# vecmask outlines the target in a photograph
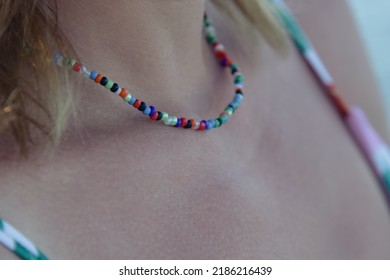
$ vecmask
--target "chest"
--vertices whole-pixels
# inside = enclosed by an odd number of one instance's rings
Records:
[[[302,68],[292,75],[292,68],[301,67],[297,60],[292,59],[271,73],[261,68],[251,74],[248,85],[244,102],[231,121],[216,131],[199,135],[157,126],[153,132],[135,126],[127,131],[112,129],[109,134],[95,134],[93,138],[84,135],[83,143],[68,141],[53,158],[17,166],[12,165],[3,167],[0,201],[0,212],[5,218],[22,226],[21,230],[52,258],[239,258],[314,258],[383,257],[390,252],[385,246],[390,230],[386,208],[379,189],[350,139],[312,80]]]

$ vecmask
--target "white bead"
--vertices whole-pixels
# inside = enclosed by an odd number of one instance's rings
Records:
[[[225,49],[223,45],[224,44],[219,43],[215,46],[214,50],[217,51],[224,51]]]
[[[90,78],[90,73],[87,69],[84,73],[83,71],[83,75],[88,78]]]
[[[209,35],[215,35],[215,28],[213,26],[209,26],[205,28],[205,32]]]
[[[175,116],[173,116],[172,119],[172,121],[170,125],[173,126],[175,126],[177,124],[178,118]]]
[[[118,95],[119,95],[122,89],[123,88],[118,87],[118,90],[115,92],[114,93]]]
[[[172,122],[172,118],[170,115],[165,122],[164,123],[164,124],[169,126],[169,124],[170,126]]]
[[[200,126],[200,122],[198,121],[196,121],[196,125],[192,128],[195,130],[199,128]]]

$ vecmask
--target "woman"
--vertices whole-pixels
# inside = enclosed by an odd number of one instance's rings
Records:
[[[213,117],[221,107],[230,102],[232,89],[230,78],[218,65],[202,35],[200,22],[205,9],[216,27],[218,39],[246,76],[245,100],[232,119],[219,129],[203,132],[170,128],[151,122],[90,81],[78,85],[75,96],[77,107],[58,147],[49,154],[42,152],[42,144],[30,149],[27,159],[14,160],[12,137],[3,136],[3,157],[1,170],[0,207],[1,216],[27,235],[51,259],[189,259],[382,258],[390,258],[390,224],[384,196],[361,155],[299,56],[293,51],[271,18],[266,0],[247,5],[242,1],[94,1],[58,1],[58,27],[74,49],[82,63],[107,75],[144,100],[178,116],[188,116],[198,120]],[[338,79],[348,101],[364,107],[376,127],[385,135],[384,117],[372,78],[346,4],[342,1],[317,1],[300,5],[300,18]],[[23,103],[18,105],[25,110],[50,102],[54,129],[50,138],[55,140],[60,133],[66,109],[73,107],[67,95],[66,70],[53,70],[58,66],[25,63],[35,72],[19,72],[26,84],[36,77],[41,82],[30,88],[34,92],[46,92],[48,87],[57,88],[55,71],[65,71],[58,75],[62,89],[59,93],[54,90],[44,96],[21,94]],[[16,42],[24,45],[23,54],[28,57],[44,56],[51,57],[53,49],[72,54],[60,38],[49,48],[43,38],[32,43],[48,23],[36,20],[35,26],[25,26],[32,36]],[[11,71],[10,57],[17,51],[2,43],[4,67]],[[17,139],[20,143],[27,139],[26,126],[21,120]],[[9,251],[0,247],[0,256],[5,259],[16,258]],[[264,34],[261,38],[246,18],[257,24]],[[46,137],[33,130],[33,137],[38,143]],[[1,1],[3,12],[14,1]],[[82,81],[70,72],[69,79]],[[8,125],[17,119],[17,115],[8,120]],[[33,15],[48,12],[42,8]],[[280,52],[269,46],[266,41],[271,42]],[[255,17],[252,11],[261,12],[261,16]],[[9,22],[3,21],[3,29]]]

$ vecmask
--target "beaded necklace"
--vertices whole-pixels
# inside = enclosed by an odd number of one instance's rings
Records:
[[[145,102],[138,99],[125,88],[121,88],[118,84],[94,70],[90,71],[83,65],[75,60],[64,57],[59,54],[54,55],[54,59],[57,65],[64,66],[77,72],[103,86],[115,94],[120,96],[125,102],[137,109],[154,121],[162,121],[165,125],[178,128],[178,127],[200,131],[209,130],[219,127],[230,119],[241,103],[244,97],[243,93],[244,77],[237,65],[233,63],[226,53],[223,45],[217,41],[215,31],[211,21],[205,13],[203,19],[203,26],[205,37],[208,43],[212,48],[215,55],[221,66],[224,68],[228,67],[232,73],[235,90],[234,98],[220,114],[216,119],[202,120],[188,119],[184,117],[171,116],[166,112],[157,110],[155,106],[150,106]]]

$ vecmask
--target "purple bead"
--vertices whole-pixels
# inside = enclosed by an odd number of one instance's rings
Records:
[[[226,58],[224,58],[220,60],[220,63],[222,67],[226,67],[227,65],[227,63],[228,59]]]
[[[156,111],[156,108],[153,106],[149,106],[151,110],[151,111],[149,115],[149,116],[153,116]]]
[[[204,123],[205,127],[205,130],[209,129],[208,128],[208,124],[206,120],[203,120],[200,122]]]
[[[177,124],[173,127],[180,127],[182,122],[180,118],[178,118]]]

